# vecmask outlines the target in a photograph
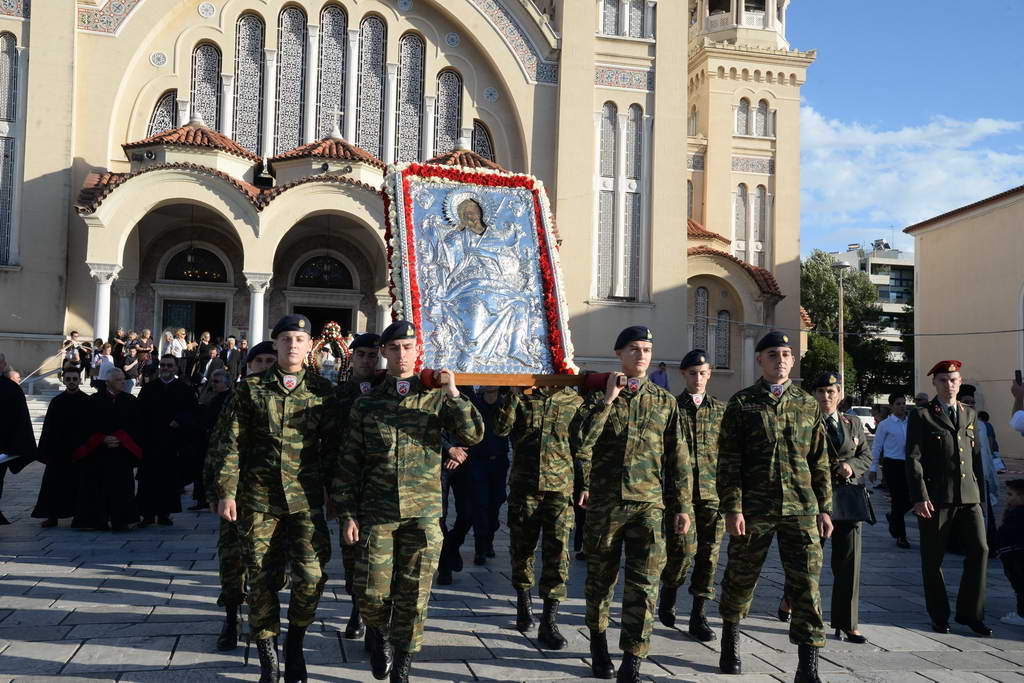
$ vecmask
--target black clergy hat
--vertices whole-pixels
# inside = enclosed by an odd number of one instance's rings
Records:
[[[354,350],[360,348],[375,348],[381,346],[381,337],[374,333],[365,333],[357,336],[348,346],[349,350]]]
[[[628,344],[634,341],[640,341],[653,342],[653,335],[650,329],[645,326],[632,326],[623,330],[618,336],[615,343],[614,350],[619,350],[623,348]]]
[[[693,366],[697,366],[709,363],[707,351],[701,349],[694,349],[684,356],[680,365],[680,369],[686,370],[685,369]]]
[[[273,339],[283,332],[294,331],[304,332],[312,336],[312,326],[307,317],[301,314],[290,314],[281,318],[272,330],[271,337]]]
[[[396,321],[387,327],[381,335],[378,343],[382,346],[391,341],[400,340],[411,339],[415,340],[417,336],[416,327],[411,323],[407,321]]]
[[[790,337],[788,335],[778,331],[771,331],[760,340],[755,348],[755,352],[760,352],[766,349],[772,348],[783,347],[792,348]]]
[[[838,372],[834,371],[826,372],[818,376],[811,385],[811,391],[815,390],[819,388],[841,385],[842,383],[842,378]]]
[[[256,356],[264,354],[276,355],[276,352],[271,341],[263,341],[250,348],[245,359],[245,363],[248,364],[254,360]]]

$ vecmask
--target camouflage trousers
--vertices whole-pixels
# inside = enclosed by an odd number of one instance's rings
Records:
[[[390,630],[390,641],[396,650],[415,653],[420,651],[430,592],[440,553],[442,535],[437,518],[408,518],[395,523],[371,525],[361,529],[356,562],[355,594],[360,603],[364,620],[369,627]]]
[[[640,657],[647,657],[660,578],[665,562],[665,543],[663,533],[663,511],[657,504],[624,502],[608,506],[588,508],[584,542],[587,559],[587,576],[585,588],[587,626],[592,630],[606,631],[609,619],[608,612],[625,549],[625,571],[619,648]]]
[[[692,563],[693,569],[689,590],[691,595],[709,600],[714,599],[716,574],[722,538],[724,534],[724,519],[718,509],[718,502],[694,501],[694,518],[687,533],[682,535],[673,534],[668,527],[665,532],[667,555],[667,562],[661,578],[662,582],[666,587],[675,588],[682,586]],[[671,526],[674,520],[666,519],[666,527]]]
[[[778,534],[780,554],[785,576],[785,592],[792,610],[789,634],[791,643],[825,647],[824,626],[822,618],[819,583],[823,562],[823,552],[814,514],[797,516],[746,517],[746,534],[741,537],[731,536],[728,545],[728,560],[722,584],[719,612],[723,620],[738,623],[748,614],[760,573],[775,534]]]
[[[275,637],[280,631],[280,604],[278,594],[284,583],[283,567],[291,566],[291,582],[288,615],[289,624],[299,627],[307,627],[312,623],[319,600],[328,578],[325,570],[330,557],[330,535],[325,518],[320,510],[281,515],[254,511],[242,511],[238,524],[251,580],[248,598],[250,627],[255,640]]]
[[[572,503],[567,495],[557,492],[544,492],[524,493],[513,489],[508,501],[508,526],[510,534],[511,573],[512,583],[516,590],[525,591],[532,588],[535,580],[535,557],[538,541],[543,533],[541,554],[543,566],[539,587],[539,594],[543,599],[564,600],[569,572],[569,537],[573,523]]]
[[[246,598],[246,563],[236,523],[220,519],[217,549],[219,565],[219,575],[221,590],[217,603],[221,607],[237,607],[243,604]]]

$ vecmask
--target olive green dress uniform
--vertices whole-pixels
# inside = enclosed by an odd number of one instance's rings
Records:
[[[725,622],[739,623],[749,612],[756,584],[774,535],[778,534],[785,579],[785,594],[793,605],[789,636],[792,643],[824,647],[824,626],[821,614],[819,582],[823,559],[816,519],[819,513],[831,511],[832,493],[824,430],[818,405],[811,396],[788,380],[778,399],[772,394],[770,385],[762,379],[736,394],[727,404],[721,428],[717,484],[722,514],[743,513],[746,525],[746,535],[729,537],[728,561],[723,580],[719,612]]]
[[[248,598],[253,639],[260,640],[274,637],[280,630],[278,592],[282,582],[280,568],[290,562],[292,578],[288,615],[290,625],[303,628],[311,624],[327,577],[325,569],[330,558],[330,538],[323,511],[325,489],[334,465],[324,446],[330,432],[334,428],[333,413],[334,388],[328,380],[306,370],[288,376],[276,364],[264,374],[247,378],[239,386],[229,412],[229,421],[219,447],[222,453],[214,488],[218,499],[237,499],[238,529],[251,580]],[[285,386],[287,376],[295,377],[296,385],[291,390]]]
[[[331,491],[339,521],[356,520],[360,528],[359,553],[357,557],[355,591],[367,626],[390,633],[390,642],[399,652],[416,653],[421,649],[423,629],[431,586],[439,557],[442,537],[438,521],[441,516],[441,432],[448,432],[457,442],[470,446],[480,442],[484,432],[483,418],[464,394],[453,400],[443,390],[426,387],[416,376],[403,381],[388,377],[354,402],[349,419],[348,442],[343,448]]]
[[[914,504],[930,500],[935,509],[930,519],[918,518],[924,591],[928,613],[935,623],[948,623],[950,608],[941,565],[951,534],[957,538],[964,552],[964,568],[957,597],[955,617],[965,621],[981,621],[984,613],[988,548],[981,504],[984,482],[976,414],[974,410],[957,402],[955,422],[939,399],[935,398],[924,407],[912,409],[908,418],[906,452],[906,468],[911,500]]]
[[[661,579],[665,587],[676,588],[682,585],[692,563],[693,569],[689,590],[691,595],[709,600],[714,599],[716,572],[722,538],[724,534],[724,519],[719,509],[719,500],[716,483],[718,460],[718,442],[725,404],[712,396],[706,394],[700,406],[696,405],[691,395],[684,392],[677,397],[682,428],[688,445],[690,458],[693,465],[693,489],[692,494],[694,518],[689,530],[685,535],[668,534],[666,538],[667,560]],[[669,510],[668,520],[676,512]]]
[[[831,540],[832,544],[831,565],[834,577],[831,604],[831,623],[833,627],[849,631],[858,630],[862,529],[862,522],[835,521]],[[825,416],[826,435],[833,489],[855,483],[870,467],[872,460],[871,452],[867,445],[863,425],[858,417],[845,415]],[[836,467],[842,463],[849,465],[854,475],[847,480],[836,475]],[[829,422],[833,417],[838,420],[838,426],[830,428]]]
[[[585,490],[590,491],[584,540],[587,558],[586,603],[586,624],[592,631],[604,633],[608,625],[608,611],[625,548],[625,575],[619,648],[642,659],[648,654],[658,587],[665,560],[663,521],[665,509],[691,514],[692,467],[675,396],[649,381],[641,381],[635,389],[625,387],[610,406],[605,405],[603,391],[592,394],[578,410],[580,444],[576,453],[582,464]]]
[[[508,520],[513,585],[517,591],[529,591],[535,582],[534,568],[536,548],[543,531],[542,566],[539,595],[546,600],[565,600],[569,569],[569,537],[573,524],[572,498],[574,479],[574,460],[569,436],[571,424],[583,399],[571,388],[543,387],[529,393],[513,392],[500,409],[495,422],[495,434],[500,437],[511,437],[514,453],[509,481]]]

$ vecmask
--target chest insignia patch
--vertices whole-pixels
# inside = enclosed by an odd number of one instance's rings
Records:
[[[770,388],[770,392],[776,399],[780,398],[786,388],[782,385],[778,384],[773,384]]]
[[[400,396],[405,396],[409,394],[410,388],[410,383],[405,380],[399,380],[396,385],[397,391]]]
[[[283,385],[288,391],[292,391],[297,387],[298,383],[298,378],[293,375],[285,375],[282,379]]]
[[[365,394],[369,392],[371,388],[371,383],[364,381],[365,382],[360,382],[359,386],[361,393]]]
[[[627,387],[630,391],[635,393],[639,390],[640,386],[640,380],[637,378],[629,378],[627,382]]]
[[[696,407],[699,407],[702,403],[704,398],[702,394],[692,394],[691,397],[693,402]]]

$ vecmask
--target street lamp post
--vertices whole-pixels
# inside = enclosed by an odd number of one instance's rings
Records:
[[[842,261],[837,261],[832,265],[838,276],[838,360],[838,370],[845,394],[846,387],[845,366],[844,305],[844,272],[852,266],[850,264]]]

